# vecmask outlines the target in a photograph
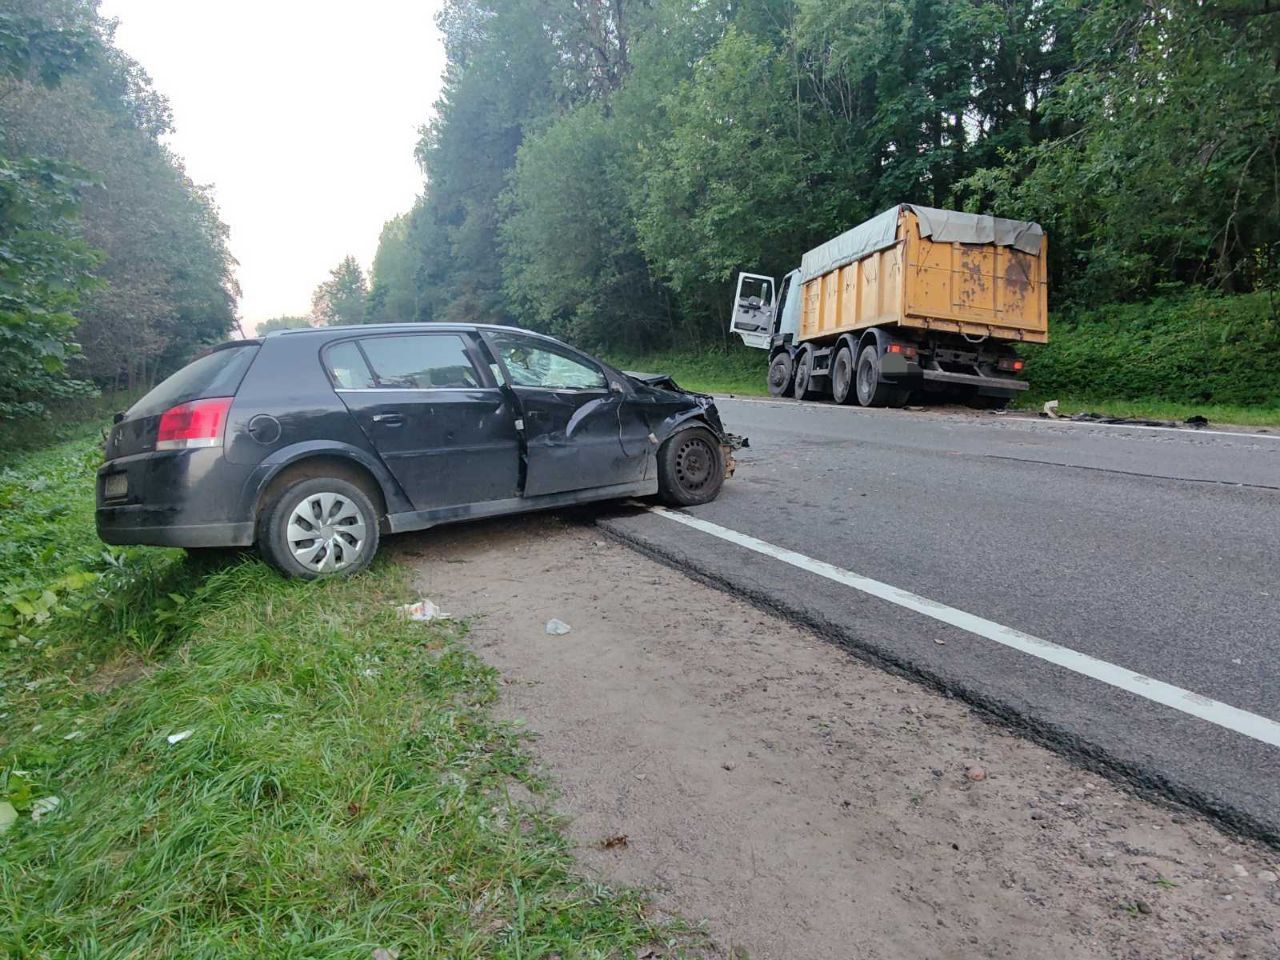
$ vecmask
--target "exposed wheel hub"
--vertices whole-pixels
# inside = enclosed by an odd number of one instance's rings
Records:
[[[699,490],[709,482],[714,474],[715,453],[701,437],[695,437],[683,441],[678,449],[675,460],[675,469],[676,477],[682,488],[690,492]]]

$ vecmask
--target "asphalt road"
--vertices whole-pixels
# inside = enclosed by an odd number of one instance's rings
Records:
[[[1250,436],[1045,422],[1006,416],[872,410],[790,402],[723,400],[720,406],[728,429],[751,437],[737,473],[717,501],[685,512],[712,525],[919,595],[925,601],[914,610],[651,511],[619,509],[599,519],[605,528],[647,551],[801,620],[860,654],[921,677],[1080,757],[1202,809],[1248,832],[1280,843],[1280,747],[1217,722],[1147,699],[1138,673],[1207,699],[1280,722],[1280,435]],[[1126,690],[929,616],[929,603],[939,603],[1105,662],[1130,685]]]

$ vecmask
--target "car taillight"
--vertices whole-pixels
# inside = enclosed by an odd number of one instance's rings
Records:
[[[155,450],[170,450],[222,446],[226,417],[233,398],[223,397],[198,400],[172,407],[161,415],[155,446]]]
[[[914,359],[917,355],[917,348],[912,345],[893,342],[886,347],[886,353],[898,354],[902,355],[905,359]]]
[[[999,359],[997,364],[998,368],[1003,371],[1020,372],[1024,367],[1025,361],[1021,358],[1004,357]]]

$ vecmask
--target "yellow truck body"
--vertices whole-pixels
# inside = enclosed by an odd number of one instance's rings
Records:
[[[1038,255],[1008,245],[939,241],[921,235],[917,214],[906,206],[898,211],[897,242],[802,282],[799,342],[821,342],[871,327],[895,326],[1035,343],[1048,342],[1048,324],[1046,265],[1047,243],[1041,236]]]

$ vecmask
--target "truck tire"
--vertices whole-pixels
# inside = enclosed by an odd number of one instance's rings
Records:
[[[852,350],[848,344],[844,344],[838,349],[832,367],[831,379],[834,400],[838,404],[847,404],[853,402],[856,396],[854,388],[855,372],[855,367]]]
[[[869,344],[862,351],[858,359],[855,376],[857,400],[863,407],[900,407],[906,404],[909,394],[909,390],[881,382],[878,347],[874,344]]]
[[[767,374],[767,384],[769,395],[776,397],[784,397],[791,391],[794,381],[795,365],[790,352],[784,349],[775,354],[770,362]]]
[[[808,349],[802,349],[797,357],[792,394],[795,399],[800,400],[812,399],[817,396],[816,392],[810,389],[812,378],[812,352]]]
[[[718,438],[705,427],[697,426],[680,430],[667,439],[659,449],[657,457],[659,489],[659,498],[663,503],[673,506],[690,506],[710,502],[718,495],[724,480],[725,470],[724,455]]]

